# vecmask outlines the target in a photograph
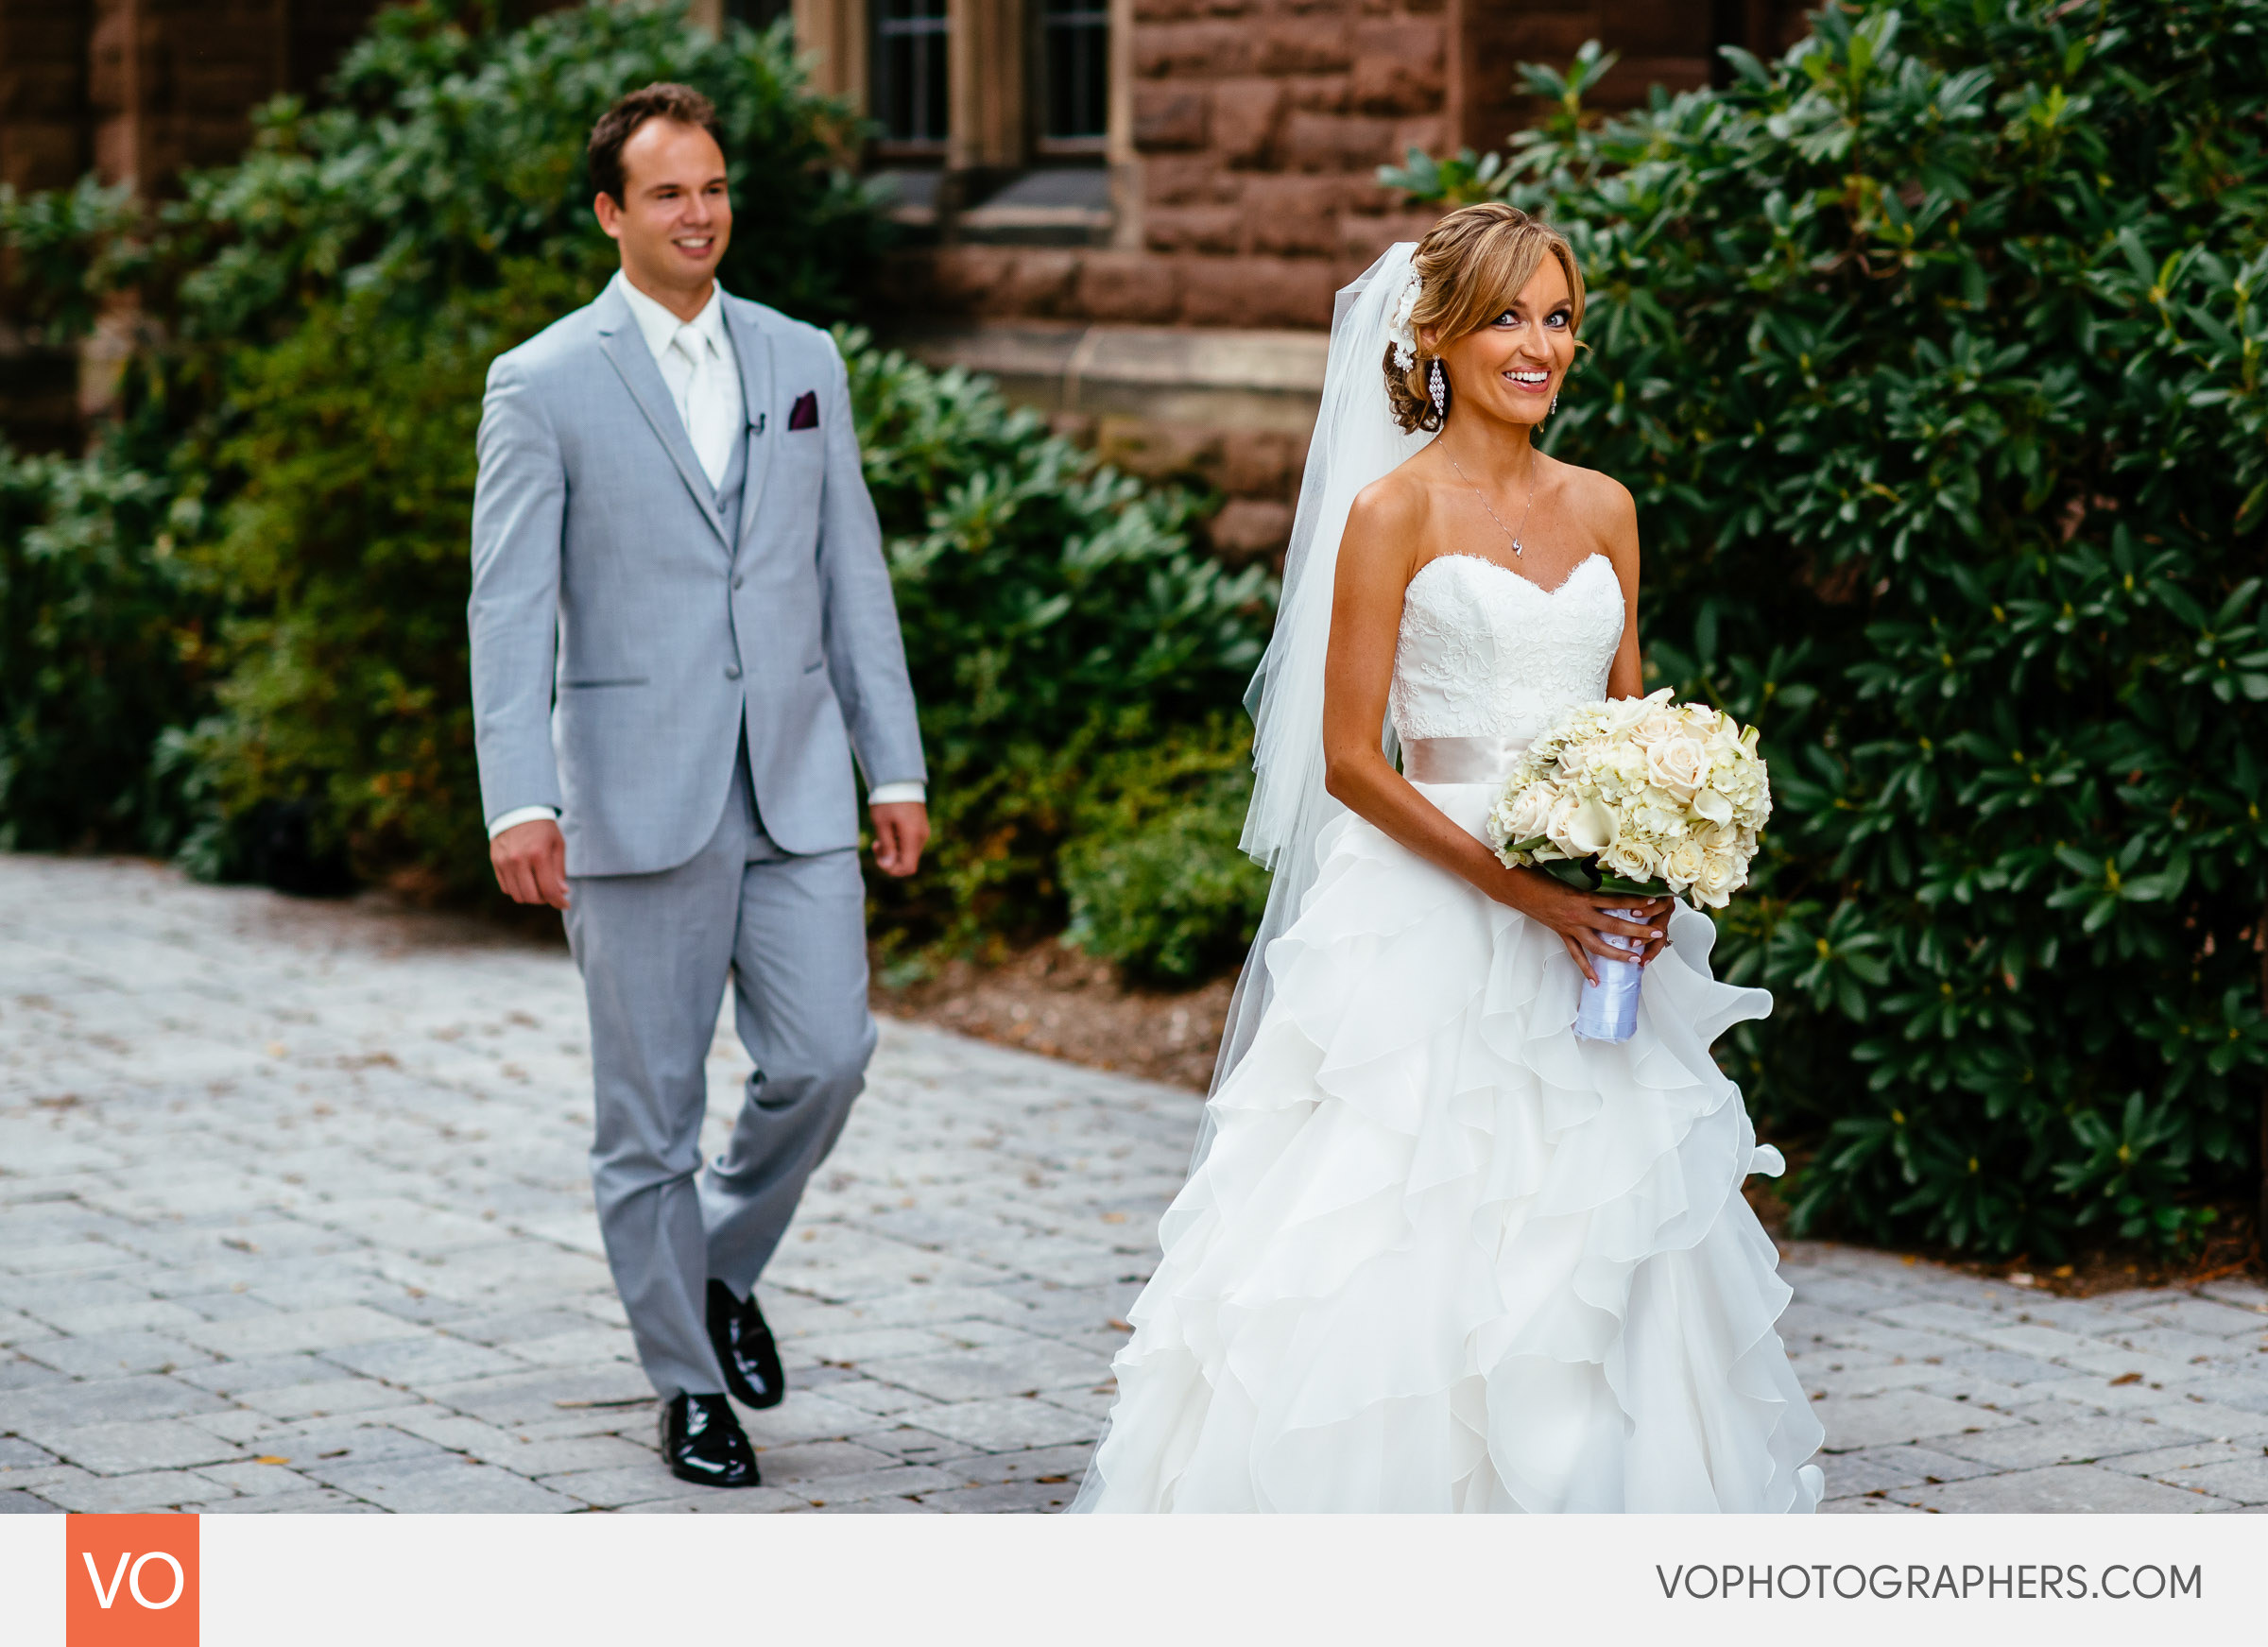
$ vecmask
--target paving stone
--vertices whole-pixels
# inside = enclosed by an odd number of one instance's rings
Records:
[[[2180,1470],[2177,1479],[2180,1485],[2211,1494],[2222,1499],[2247,1505],[2268,1503],[2268,1457],[2257,1456]]]
[[[650,1456],[641,1463],[541,1476],[538,1484],[547,1489],[596,1507],[613,1509],[644,1501],[683,1497],[687,1484],[674,1477],[657,1456]]]
[[[173,1418],[92,1425],[44,1433],[44,1444],[62,1459],[97,1475],[129,1475],[154,1468],[169,1469],[224,1462],[239,1456],[235,1448],[198,1427]]]
[[[43,1432],[98,1422],[170,1417],[215,1409],[223,1403],[209,1393],[168,1376],[142,1375],[123,1378],[47,1383],[0,1394],[0,1430],[37,1437]]]
[[[2027,1469],[2044,1466],[2094,1461],[2122,1453],[2155,1450],[2168,1445],[2168,1433],[2159,1426],[2123,1418],[2104,1417],[2073,1420],[2053,1425],[2028,1425],[1979,1433],[1945,1437],[1936,1444],[1944,1450],[2005,1469]]]
[[[52,1337],[24,1346],[21,1353],[73,1377],[96,1379],[147,1372],[174,1372],[209,1364],[214,1357],[177,1339],[147,1331],[125,1331],[73,1337]]]
[[[1075,1484],[1014,1482],[922,1494],[920,1501],[927,1508],[954,1513],[1043,1513],[1060,1510],[1070,1502],[1076,1490]]]
[[[1961,1435],[1967,1432],[2005,1427],[2017,1421],[2004,1415],[1908,1388],[1866,1397],[1834,1398],[1814,1403],[1814,1412],[1827,1430],[1827,1450],[1834,1451]]]
[[[317,1487],[311,1490],[271,1495],[247,1496],[197,1505],[198,1515],[256,1513],[261,1514],[384,1514],[380,1506],[331,1488]]]
[[[460,1338],[430,1332],[414,1337],[394,1338],[325,1349],[324,1359],[356,1373],[389,1383],[417,1387],[456,1382],[523,1369],[513,1357]]]
[[[514,1514],[571,1511],[582,1507],[579,1501],[506,1470],[447,1452],[426,1457],[385,1459],[370,1463],[311,1468],[309,1474],[347,1493],[395,1512]]]
[[[37,1488],[38,1496],[67,1511],[85,1514],[114,1514],[181,1508],[202,1509],[215,1501],[224,1501],[235,1496],[230,1489],[188,1470],[163,1470],[117,1476],[90,1476],[83,1479],[58,1482]]]
[[[2071,1464],[1980,1477],[1942,1485],[1894,1489],[1893,1498],[1916,1507],[1941,1512],[1982,1513],[2196,1513],[2226,1507],[2228,1501],[2093,1466]]]
[[[938,1406],[921,1414],[920,1427],[986,1450],[1007,1451],[1092,1440],[1100,1428],[1095,1422],[1048,1402],[1029,1398],[1011,1398]]]
[[[1992,1472],[1992,1466],[1925,1448],[1907,1446],[1883,1446],[1848,1452],[1827,1454],[1820,1459],[1830,1498],[1844,1498],[1897,1487],[1962,1480]]]
[[[62,1513],[60,1507],[25,1491],[0,1487],[0,1514],[54,1514]]]

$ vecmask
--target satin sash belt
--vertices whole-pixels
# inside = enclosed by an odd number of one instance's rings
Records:
[[[1446,784],[1475,784],[1499,782],[1508,776],[1514,763],[1534,739],[1526,737],[1474,736],[1404,740],[1401,746],[1403,776],[1413,782]]]

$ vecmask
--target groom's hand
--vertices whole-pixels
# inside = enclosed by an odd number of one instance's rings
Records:
[[[546,904],[564,911],[571,902],[565,877],[563,837],[556,820],[540,819],[514,826],[491,838],[491,858],[500,888],[514,901],[525,904]]]
[[[876,804],[870,807],[876,866],[885,874],[898,879],[914,875],[931,832],[926,806],[919,802],[903,801]]]

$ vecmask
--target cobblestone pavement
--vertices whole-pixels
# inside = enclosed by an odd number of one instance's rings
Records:
[[[851,1124],[763,1284],[793,1386],[782,1408],[747,1415],[766,1484],[732,1494],[682,1486],[656,1462],[651,1404],[600,1255],[585,1174],[589,1093],[579,985],[565,955],[447,918],[195,885],[145,863],[0,856],[0,1511],[1048,1510],[1069,1498],[1108,1399],[1107,1364],[1194,1131],[1191,1095],[892,1021]],[[2268,1291],[2243,1283],[2066,1301],[1859,1249],[1798,1245],[1785,1265],[1799,1295],[1781,1326],[1829,1431],[1833,1510],[2214,1510],[2268,1504]],[[720,1140],[747,1065],[728,1032],[712,1055],[712,1125]]]

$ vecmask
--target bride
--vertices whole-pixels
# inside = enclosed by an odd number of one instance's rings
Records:
[[[1278,630],[1257,683],[1256,787],[1244,845],[1276,870],[1268,911],[1231,1013],[1196,1165],[1161,1224],[1162,1262],[1129,1313],[1135,1332],[1114,1362],[1120,1396],[1074,1508],[1097,1511],[1812,1511],[1820,1496],[1820,1431],[1774,1328],[1790,1294],[1740,1186],[1747,1173],[1780,1171],[1708,1049],[1728,1025],[1767,1013],[1769,996],[1712,981],[1709,919],[1660,901],[1580,893],[1538,871],[1503,866],[1477,835],[1516,754],[1570,704],[1641,695],[1638,532],[1631,495],[1613,479],[1543,456],[1531,440],[1561,392],[1583,316],[1583,281],[1567,241],[1514,208],[1487,203],[1452,213],[1417,246],[1397,245],[1339,298],[1323,405],[1300,498]],[[1647,962],[1635,1037],[1616,1045],[1573,1037],[1578,988],[1614,933],[1636,933]]]

